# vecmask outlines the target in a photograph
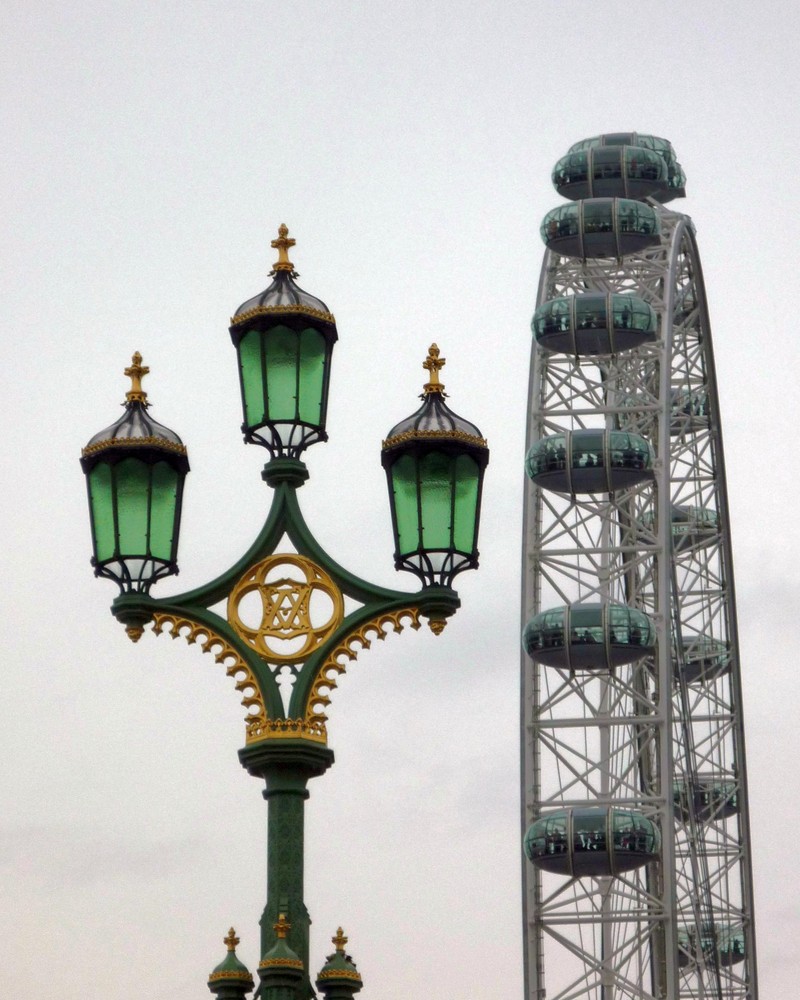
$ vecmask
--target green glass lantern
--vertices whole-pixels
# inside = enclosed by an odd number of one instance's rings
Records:
[[[383,443],[382,460],[387,476],[395,542],[395,567],[415,573],[425,585],[450,586],[456,573],[478,566],[477,542],[483,478],[489,455],[487,445],[478,428],[451,411],[445,403],[444,387],[439,380],[439,372],[445,363],[434,343],[423,366],[431,375],[422,395],[423,405],[417,412],[394,427]]]
[[[271,275],[273,282],[264,292],[242,304],[231,320],[230,334],[237,351],[244,420],[242,426],[245,441],[266,447],[274,458],[298,458],[304,449],[315,442],[327,440],[326,423],[331,358],[333,346],[338,338],[334,317],[323,302],[299,288],[294,281],[297,275],[287,253],[296,241],[288,236],[288,228],[281,224],[278,238],[270,244],[280,252]]]
[[[149,418],[147,396],[141,386],[141,379],[150,369],[141,365],[142,356],[137,351],[125,373],[132,381],[131,390],[127,392],[123,417],[93,437],[82,451],[81,464],[87,480],[94,554],[92,560],[96,575],[114,580],[123,592],[147,593],[156,580],[178,572],[177,551],[184,480],[189,468],[186,449],[177,434]]]

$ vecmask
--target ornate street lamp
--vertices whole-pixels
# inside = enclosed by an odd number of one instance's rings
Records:
[[[150,369],[141,365],[142,356],[137,351],[124,374],[132,379],[132,389],[126,393],[125,412],[120,419],[94,436],[82,451],[81,465],[87,478],[94,555],[92,561],[96,575],[113,579],[123,592],[147,593],[157,579],[178,572],[177,555],[183,485],[189,467],[186,449],[177,434],[153,420],[148,413],[147,394],[142,390],[141,381]]]
[[[348,572],[322,549],[303,518],[296,493],[309,476],[300,454],[311,444],[324,439],[331,351],[337,336],[334,319],[322,302],[299,289],[287,251],[294,243],[283,225],[272,245],[280,252],[269,289],[242,305],[233,318],[230,332],[238,354],[246,442],[264,445],[271,454],[261,476],[274,492],[269,514],[255,541],[237,562],[211,582],[176,596],[154,599],[148,589],[158,577],[174,572],[183,477],[188,470],[185,449],[176,435],[149,419],[139,379],[145,372],[137,355],[128,373],[135,380],[121,421],[91,440],[81,459],[89,484],[95,571],[116,580],[122,589],[111,609],[135,640],[151,622],[154,634],[178,635],[212,653],[234,681],[245,708],[245,745],[238,753],[244,769],[265,782],[268,805],[267,900],[261,919],[260,995],[267,1000],[308,1000],[313,994],[309,964],[309,916],[303,898],[303,813],[309,779],[325,772],[335,759],[328,743],[326,712],[339,674],[373,640],[426,620],[437,635],[461,602],[450,584],[457,573],[477,565],[477,535],[482,480],[489,454],[478,428],[448,410],[437,374],[444,362],[434,344],[424,365],[430,373],[419,412],[393,429],[383,446],[382,460],[389,480],[397,567],[415,572],[424,586],[414,594],[378,587]],[[350,996],[360,988],[360,976],[343,949],[343,939],[318,976],[321,991],[331,999]],[[214,971],[208,985],[220,998],[243,996],[250,983],[229,942],[230,957]],[[288,673],[293,683],[285,708],[278,680]]]

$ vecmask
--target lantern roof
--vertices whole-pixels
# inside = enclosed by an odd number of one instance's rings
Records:
[[[226,957],[214,969],[209,977],[209,984],[211,985],[221,981],[241,983],[247,993],[252,988],[253,978],[246,966],[237,958],[235,949],[240,940],[236,935],[232,926],[224,940],[228,949]]]
[[[154,420],[147,412],[149,405],[146,392],[142,390],[141,380],[151,370],[146,366],[142,366],[142,355],[137,351],[132,356],[132,364],[123,371],[131,380],[131,388],[126,394],[123,417],[94,435],[82,450],[82,461],[87,465],[93,465],[96,457],[108,451],[122,449],[150,449],[168,453],[177,459],[175,464],[188,471],[187,449],[175,432]]]
[[[259,964],[260,973],[262,977],[272,971],[284,973],[288,970],[302,972],[303,968],[303,962],[286,940],[288,932],[292,926],[282,911],[278,916],[278,921],[272,926],[276,933],[276,940],[274,945],[264,956]]]
[[[335,982],[349,984],[355,991],[361,988],[362,978],[350,955],[345,952],[345,946],[349,940],[343,933],[343,929],[339,927],[336,934],[331,940],[336,949],[334,953],[329,955],[317,978],[317,986],[324,991],[325,984]]]
[[[257,316],[273,314],[283,315],[300,314],[335,325],[335,319],[324,302],[300,288],[294,280],[298,275],[288,256],[288,250],[297,242],[288,236],[288,227],[284,224],[280,224],[278,238],[271,241],[271,246],[279,251],[279,259],[275,263],[270,275],[273,279],[272,283],[262,292],[241,304],[231,319],[231,327],[237,326]]]
[[[455,441],[487,451],[487,442],[477,427],[451,410],[445,402],[444,385],[440,382],[439,373],[447,360],[440,357],[439,347],[435,343],[430,346],[427,358],[421,365],[429,372],[429,381],[424,385],[422,396],[423,404],[416,412],[393,427],[383,442],[383,452],[413,441]]]

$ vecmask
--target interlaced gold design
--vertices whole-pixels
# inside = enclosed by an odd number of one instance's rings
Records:
[[[212,973],[209,977],[209,982],[213,982],[221,980],[238,980],[252,984],[253,978],[249,972],[240,970],[226,970]]]
[[[337,687],[336,677],[346,672],[346,664],[340,660],[354,661],[357,657],[361,649],[369,649],[371,645],[370,633],[374,633],[374,637],[383,640],[388,633],[386,628],[391,625],[393,633],[400,633],[407,623],[413,629],[420,629],[419,611],[414,606],[378,615],[344,638],[331,652],[321,667],[312,687],[306,712],[306,723],[310,725],[315,724],[324,726],[327,719],[324,709],[331,703],[328,693]],[[360,648],[355,648],[356,642]]]
[[[301,662],[334,632],[342,622],[344,614],[344,602],[342,593],[332,579],[317,565],[305,557],[294,554],[277,554],[263,560],[250,568],[235,585],[228,599],[228,621],[240,637],[267,662],[281,664]],[[238,608],[245,597],[254,592],[259,594],[262,607],[261,621],[257,627],[248,626],[241,619]],[[328,617],[323,621],[314,622],[312,604],[315,592],[323,594],[330,600],[332,607]],[[301,581],[289,575],[274,579],[274,573],[284,567],[292,567],[300,572]],[[290,652],[280,648],[280,642],[303,639],[302,645]]]
[[[355,970],[342,969],[334,969],[321,971],[317,978],[323,981],[331,979],[347,979],[362,982],[362,976]]]
[[[174,640],[181,636],[190,644],[195,644],[199,639],[202,652],[212,652],[217,663],[226,664],[226,676],[237,678],[235,688],[244,695],[241,703],[246,709],[245,719],[247,730],[246,742],[251,742],[251,732],[263,730],[267,723],[267,714],[258,684],[249,666],[233,646],[206,625],[197,623],[185,617],[169,613],[155,612],[153,630],[156,635],[160,635],[165,629]]]
[[[327,732],[324,721],[297,719],[277,718],[267,719],[262,723],[255,724],[248,726],[246,743],[249,744],[268,739],[295,739],[300,738],[327,745]]]

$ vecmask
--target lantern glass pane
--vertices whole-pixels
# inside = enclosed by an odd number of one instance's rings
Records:
[[[245,416],[245,423],[249,426],[257,426],[263,423],[265,416],[265,405],[261,353],[261,333],[256,330],[251,330],[242,338],[238,349],[243,391]]]
[[[477,462],[470,455],[460,455],[455,462],[455,505],[454,548],[460,552],[471,553],[474,547],[478,497],[479,469]]]
[[[420,504],[422,515],[422,547],[427,550],[447,549],[451,548],[452,504],[452,473],[453,461],[446,455],[439,452],[431,452],[423,456],[420,465]]]
[[[403,555],[416,552],[420,545],[419,532],[416,464],[412,455],[403,455],[392,465],[392,483],[398,539],[397,540],[398,552]]]
[[[111,468],[104,462],[93,467],[89,474],[89,487],[96,560],[102,562],[113,557],[115,546],[112,477]]]
[[[148,512],[150,487],[150,467],[138,459],[128,458],[118,463],[115,468],[117,492],[117,510],[119,537],[119,551],[122,556],[147,554]]]
[[[297,379],[298,357],[298,338],[295,332],[284,326],[276,326],[270,330],[265,339],[265,360],[267,384],[268,416],[269,421],[294,421],[297,416]]]
[[[152,466],[150,533],[150,554],[154,557],[168,562],[172,560],[177,494],[178,473],[164,460]]]
[[[300,335],[299,408],[299,419],[309,424],[320,425],[325,365],[325,339],[319,331],[308,327]]]

